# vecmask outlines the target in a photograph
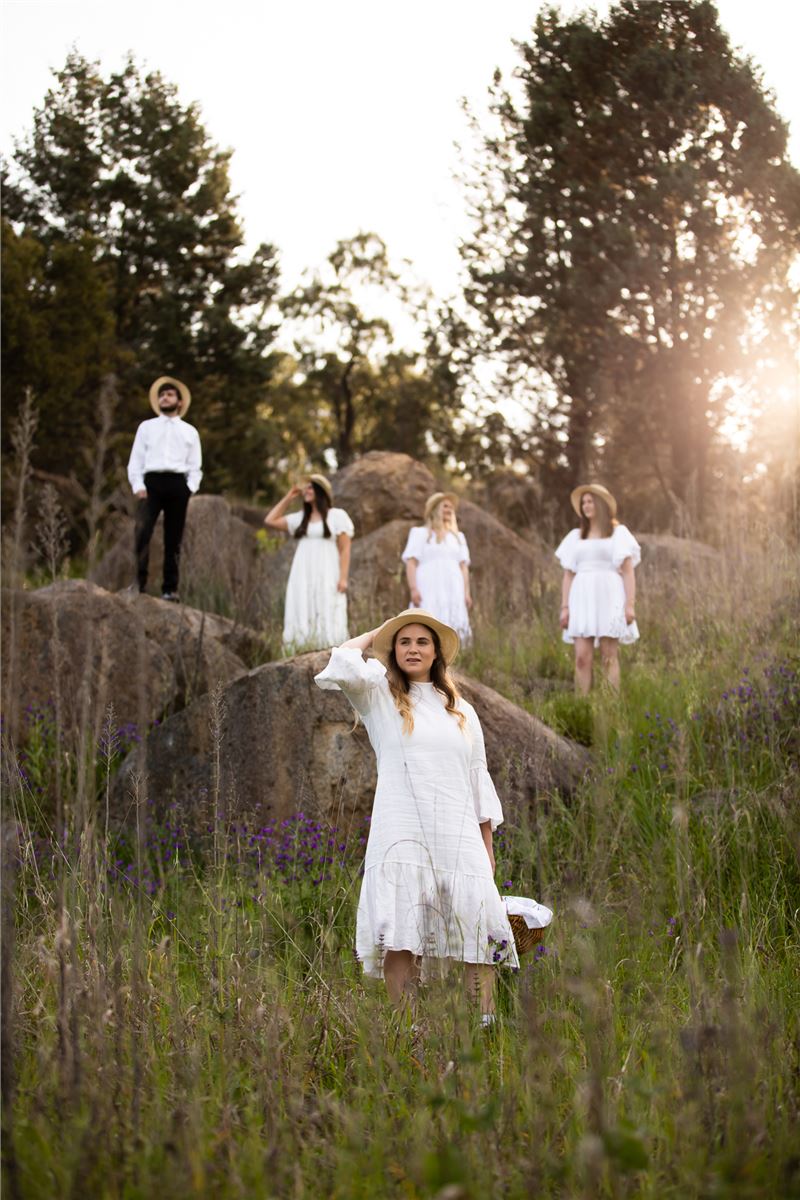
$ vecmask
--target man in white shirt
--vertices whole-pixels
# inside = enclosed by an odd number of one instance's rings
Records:
[[[189,497],[197,491],[202,477],[200,440],[197,430],[182,420],[191,402],[190,390],[177,379],[165,375],[154,382],[149,393],[151,407],[158,415],[141,423],[137,429],[128,465],[128,478],[134,494],[140,502],[137,516],[135,545],[139,592],[146,591],[150,541],[159,513],[164,512],[164,553],[162,599],[178,602],[179,556]]]

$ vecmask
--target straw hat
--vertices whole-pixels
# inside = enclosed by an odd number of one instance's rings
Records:
[[[612,518],[616,515],[617,507],[617,503],[614,497],[603,485],[597,484],[580,485],[573,490],[570,497],[572,506],[576,513],[581,517],[581,498],[584,493],[588,492],[598,496],[604,500],[608,505]]]
[[[451,492],[436,492],[429,497],[426,502],[424,512],[424,519],[427,522],[433,510],[444,500],[449,500],[453,505],[457,509],[459,502],[459,497],[455,494]]]
[[[324,475],[317,473],[313,473],[303,477],[304,482],[309,481],[315,483],[323,489],[327,495],[332,506],[333,504],[333,491],[331,483]]]
[[[157,415],[161,414],[158,398],[160,388],[165,385],[171,385],[177,390],[180,397],[180,408],[179,415],[183,418],[191,405],[191,392],[185,384],[173,377],[167,376],[161,376],[153,383],[149,391],[149,398],[150,406]]]
[[[411,624],[419,624],[429,627],[438,635],[445,663],[449,666],[455,658],[459,649],[459,637],[455,630],[421,609],[408,609],[384,622],[375,635],[372,647],[375,656],[386,665],[391,651],[395,634],[404,627]]]

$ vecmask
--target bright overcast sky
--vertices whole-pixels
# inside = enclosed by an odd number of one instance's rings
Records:
[[[457,238],[466,231],[461,193],[452,176],[458,160],[453,144],[466,134],[460,96],[480,105],[496,65],[508,70],[515,62],[512,40],[526,37],[541,0],[348,0],[158,0],[138,0],[2,0],[0,150],[9,152],[13,138],[30,128],[32,109],[43,101],[52,69],[62,66],[71,45],[109,71],[120,66],[127,51],[177,85],[183,102],[198,100],[206,127],[216,144],[234,149],[231,172],[249,247],[268,240],[280,249],[284,285],[294,285],[302,271],[321,262],[337,241],[363,229],[380,233],[394,258],[411,259],[417,276],[442,296],[455,290],[458,267]],[[779,113],[793,125],[793,158],[800,164],[800,4],[795,0],[717,0],[722,22],[735,44],[753,57],[776,96]],[[585,7],[566,0],[561,9]]]

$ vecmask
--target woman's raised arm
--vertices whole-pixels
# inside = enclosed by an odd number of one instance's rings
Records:
[[[286,509],[293,499],[302,494],[302,488],[298,485],[293,485],[289,490],[273,507],[268,513],[264,519],[264,525],[284,532],[288,532],[288,525],[284,514]]]

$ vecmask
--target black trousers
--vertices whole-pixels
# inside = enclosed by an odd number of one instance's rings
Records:
[[[164,535],[163,592],[176,592],[178,587],[180,550],[190,492],[185,475],[173,472],[147,472],[144,477],[147,497],[140,501],[136,525],[135,548],[139,589],[143,591],[147,584],[150,541],[159,515],[164,512]]]

